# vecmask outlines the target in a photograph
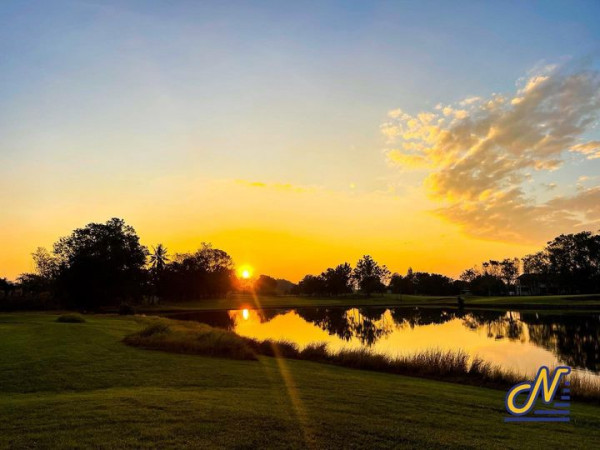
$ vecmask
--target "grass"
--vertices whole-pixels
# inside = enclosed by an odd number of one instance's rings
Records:
[[[203,299],[198,301],[184,302],[168,302],[158,305],[141,307],[140,310],[150,314],[202,310],[212,310],[256,308],[315,307],[353,307],[376,306],[399,307],[429,306],[438,307],[457,307],[457,296],[426,296],[386,294],[381,296],[375,295],[369,298],[358,296],[324,297],[282,296],[265,296],[235,295],[222,299]],[[479,297],[467,297],[465,301],[465,308],[511,308],[516,310],[571,309],[600,310],[600,294],[586,295],[527,296]]]
[[[222,357],[236,359],[257,360],[256,355],[244,339],[232,332],[208,326],[200,323],[153,318],[144,329],[126,336],[123,340],[128,345],[149,349],[166,351],[170,352]]]
[[[512,371],[508,371],[477,357],[472,360],[466,352],[443,351],[438,349],[432,349],[414,354],[405,355],[394,358],[380,354],[375,354],[367,349],[344,350],[333,353],[329,352],[325,343],[312,344],[300,350],[294,343],[268,340],[260,341],[240,336],[232,332],[195,322],[152,317],[137,320],[147,324],[142,330],[126,336],[123,340],[126,344],[147,349],[236,359],[257,360],[259,355],[282,358],[303,360],[335,365],[349,368],[421,377],[449,382],[502,389],[506,389],[527,378],[523,375]],[[574,373],[569,377],[575,397],[580,400],[595,402],[600,402],[600,383],[588,377]]]
[[[85,323],[86,321],[84,317],[80,314],[74,313],[67,313],[69,314],[64,314],[57,317],[56,322],[65,323]]]
[[[464,352],[458,352],[431,350],[395,358],[373,353],[365,349],[346,350],[335,353],[328,352],[325,344],[312,344],[301,350],[294,344],[289,342],[259,341],[239,336],[233,332],[211,327],[197,322],[179,321],[160,318],[141,319],[148,324],[141,330],[126,336],[123,340],[126,344],[147,349],[237,359],[257,360],[259,355],[283,358],[306,360],[358,369],[423,377],[474,385],[506,388],[513,385],[523,378],[516,374],[507,372],[480,359],[470,360],[469,355]],[[586,388],[585,393],[592,391]]]
[[[380,448],[399,447],[422,448],[547,448],[570,447],[594,448],[600,445],[600,407],[574,401],[571,410],[571,422],[563,424],[504,424],[504,392],[495,390],[296,360],[261,357],[257,360],[236,360],[145,350],[122,344],[124,336],[140,331],[145,326],[131,317],[86,316],[86,326],[66,326],[56,322],[56,314],[0,314],[0,448],[71,448],[75,447],[126,448],[196,447],[201,448],[306,448]]]

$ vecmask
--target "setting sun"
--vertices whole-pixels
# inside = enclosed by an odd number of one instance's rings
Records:
[[[238,270],[239,277],[240,277],[247,280],[251,278],[252,276],[253,271],[252,267],[248,266],[249,265],[245,265],[241,267]]]

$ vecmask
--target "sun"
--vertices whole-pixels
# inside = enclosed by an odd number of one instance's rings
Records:
[[[243,265],[245,266],[241,266],[238,270],[238,273],[241,278],[247,280],[251,278],[253,270],[251,266],[247,265]]]

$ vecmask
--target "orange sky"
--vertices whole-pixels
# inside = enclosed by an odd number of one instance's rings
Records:
[[[12,278],[33,268],[30,253],[87,224],[119,216],[134,226],[146,246],[163,243],[171,253],[193,251],[205,240],[230,253],[236,263],[255,266],[255,272],[297,281],[304,275],[370,254],[393,271],[434,271],[453,276],[483,260],[525,256],[559,233],[600,229],[600,67],[596,58],[599,39],[597,4],[579,8],[523,8],[502,3],[486,8],[459,7],[452,2],[441,2],[434,8],[415,2],[365,2],[360,5],[335,4],[312,10],[301,2],[227,5],[220,2],[187,2],[181,5],[110,2],[43,2],[39,7],[16,3],[5,10],[6,27],[0,27],[3,56],[0,63],[0,275]]]
[[[353,264],[364,254],[370,254],[393,271],[405,272],[410,265],[415,270],[439,271],[453,276],[485,257],[499,258],[520,255],[535,249],[533,245],[528,246],[471,239],[465,236],[454,226],[428,212],[432,204],[420,192],[362,192],[356,187],[338,191],[321,188],[235,180],[217,180],[171,179],[167,177],[157,182],[146,183],[141,191],[124,190],[122,194],[108,190],[101,192],[73,192],[61,203],[49,203],[33,208],[24,208],[18,220],[3,221],[1,232],[5,243],[0,262],[4,274],[14,278],[19,272],[33,269],[30,254],[38,245],[49,247],[59,237],[90,221],[104,221],[113,216],[122,217],[136,228],[143,244],[150,246],[162,242],[171,253],[195,250],[204,240],[230,253],[238,265],[248,264],[254,267],[255,274],[263,273],[296,281],[308,273],[318,273],[328,267],[346,261]]]

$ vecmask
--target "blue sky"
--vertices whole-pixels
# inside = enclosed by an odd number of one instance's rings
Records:
[[[285,184],[353,196],[356,190],[366,195],[395,188],[402,197],[417,189],[425,175],[392,167],[385,157],[387,142],[379,130],[389,111],[399,108],[412,115],[474,96],[489,97],[494,93],[515,94],[517,81],[550,64],[595,67],[600,46],[599,1],[539,2],[346,2],[4,1],[0,6],[0,177],[2,187],[0,231],[25,223],[25,234],[2,263],[13,272],[26,268],[25,259],[35,244],[48,245],[52,236],[105,214],[131,214],[154,239],[146,215],[131,213],[143,195],[160,185],[244,180],[276,186]],[[555,172],[539,174],[540,183],[565,178],[558,192],[567,193],[579,175],[593,176],[599,161],[576,161]],[[283,221],[266,225],[304,233]],[[69,212],[44,210],[50,201]],[[250,210],[243,214],[248,223],[257,221]],[[209,212],[220,215],[216,198]],[[187,239],[171,237],[175,247]],[[593,138],[598,131],[591,129],[584,135]],[[234,225],[225,219],[222,227],[229,229]],[[181,222],[202,219],[194,215]],[[40,223],[41,210],[48,223]],[[282,197],[281,203],[296,201]]]

